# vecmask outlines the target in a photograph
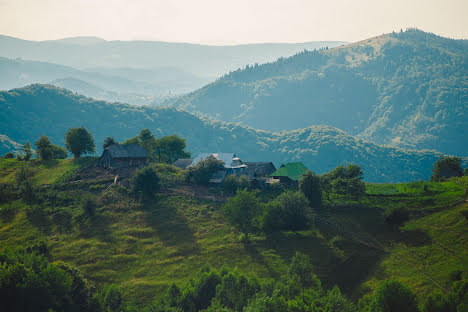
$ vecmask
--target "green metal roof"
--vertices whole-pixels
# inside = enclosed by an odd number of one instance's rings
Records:
[[[309,169],[301,162],[295,162],[291,163],[288,163],[282,164],[280,168],[271,174],[270,176],[275,177],[287,177],[292,180],[295,181],[301,180],[303,174]]]

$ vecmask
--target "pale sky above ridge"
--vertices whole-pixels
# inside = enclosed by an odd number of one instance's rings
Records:
[[[409,27],[415,27],[444,36],[454,38],[468,38],[468,0],[394,0],[390,1],[374,0],[232,0],[86,0],[0,0],[0,34],[31,40],[48,40],[79,36],[95,36],[110,40],[151,40],[223,45],[268,42],[301,42],[327,40],[356,41]]]

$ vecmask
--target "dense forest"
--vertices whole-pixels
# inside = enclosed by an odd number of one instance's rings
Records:
[[[279,132],[262,131],[237,124],[211,121],[175,108],[163,108],[137,107],[123,104],[98,101],[78,95],[64,89],[46,85],[32,85],[28,87],[0,92],[0,127],[6,136],[15,142],[23,144],[27,141],[35,141],[40,134],[48,134],[56,144],[64,145],[63,135],[69,127],[78,125],[87,127],[94,135],[97,141],[102,141],[110,132],[119,141],[135,136],[143,128],[149,128],[158,136],[176,134],[186,139],[188,143],[188,150],[195,154],[202,152],[234,152],[245,161],[271,161],[278,165],[284,162],[301,161],[317,173],[326,172],[341,164],[355,163],[361,165],[365,172],[365,180],[371,182],[394,182],[429,178],[431,167],[440,154],[429,151],[417,151],[383,146],[354,137],[339,129],[326,126],[312,126],[302,129]]]
[[[414,29],[410,29],[404,32],[387,34],[349,45],[328,49],[305,51],[288,58],[281,58],[274,62],[261,65],[248,66],[225,75],[214,82],[194,92],[167,103],[220,120],[238,122],[260,129],[271,130],[295,129],[315,125],[330,125],[362,138],[381,144],[420,149],[434,149],[444,153],[466,155],[467,138],[465,134],[467,128],[468,76],[468,41],[448,39]]]

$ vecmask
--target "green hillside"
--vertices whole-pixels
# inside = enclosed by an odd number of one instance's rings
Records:
[[[254,232],[248,245],[239,240],[239,234],[223,219],[220,208],[224,201],[217,189],[198,187],[193,195],[191,186],[186,184],[181,171],[160,164],[155,167],[162,179],[162,188],[153,201],[142,204],[134,199],[124,187],[115,186],[104,192],[114,179],[92,166],[96,158],[84,158],[80,160],[32,161],[33,175],[32,180],[37,187],[48,184],[37,189],[37,202],[29,207],[17,197],[6,201],[4,196],[0,205],[0,252],[40,242],[45,242],[52,261],[62,261],[77,266],[87,278],[99,287],[114,282],[123,292],[125,302],[135,302],[142,306],[162,297],[172,283],[182,286],[192,277],[196,277],[207,263],[217,270],[223,266],[236,267],[242,272],[256,274],[262,282],[276,280],[287,271],[287,264],[297,250],[309,255],[318,276],[327,289],[337,284],[344,293],[355,300],[374,288],[379,281],[396,277],[404,282],[422,299],[441,288],[449,288],[456,274],[466,279],[468,272],[466,262],[468,246],[466,188],[468,184],[466,178],[438,183],[366,184],[366,195],[358,201],[351,201],[345,197],[333,196],[322,209],[314,211],[315,225],[309,230],[277,233],[272,236]],[[384,223],[381,210],[388,205],[405,205],[411,211],[411,219],[399,230]],[[3,189],[14,184],[12,177],[24,162],[0,159],[0,183]],[[86,220],[82,218],[81,200],[87,196],[98,198],[95,216]]]
[[[99,148],[106,136],[114,136],[116,140],[121,141],[135,136],[141,129],[148,128],[158,136],[177,134],[188,141],[188,149],[194,155],[201,152],[234,152],[244,161],[273,161],[277,167],[284,162],[302,161],[306,166],[318,173],[327,172],[340,164],[355,163],[361,165],[365,173],[365,180],[371,182],[394,182],[429,178],[432,165],[439,156],[436,152],[408,150],[383,146],[356,138],[336,128],[325,126],[312,126],[302,129],[279,132],[262,131],[236,124],[211,121],[175,108],[163,108],[137,107],[123,104],[98,101],[78,95],[64,89],[46,85],[32,85],[24,88],[0,92],[0,127],[5,135],[15,141],[23,144],[27,141],[35,142],[42,133],[49,136],[54,143],[63,145],[65,132],[72,127],[83,126],[92,132]]]
[[[444,153],[466,156],[468,120],[466,104],[468,100],[468,41],[448,39],[413,29],[403,32],[384,35],[348,45],[325,50],[305,51],[288,58],[281,58],[274,62],[262,65],[249,66],[230,73],[203,88],[167,103],[224,121],[240,122],[259,129],[278,130],[302,128],[312,125],[327,125],[339,128],[353,135],[381,144],[420,149],[434,149]]]

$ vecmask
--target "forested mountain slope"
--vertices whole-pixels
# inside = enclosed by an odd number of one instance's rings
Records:
[[[0,92],[0,127],[5,135],[17,142],[36,141],[40,134],[49,135],[54,143],[63,145],[65,132],[71,127],[84,126],[93,133],[98,147],[106,136],[113,136],[119,141],[135,136],[142,128],[148,128],[158,136],[176,134],[186,138],[189,150],[194,154],[201,152],[234,152],[245,161],[273,161],[277,166],[283,162],[302,161],[310,168],[318,173],[326,172],[340,164],[356,163],[362,166],[367,181],[378,181],[382,182],[401,181],[422,178],[429,179],[432,165],[439,155],[433,152],[408,150],[378,145],[354,137],[339,129],[327,126],[314,126],[290,131],[276,132],[263,131],[236,124],[212,121],[205,119],[175,108],[162,108],[140,107],[94,100],[54,86],[37,84],[23,88]]]
[[[404,32],[388,34],[340,47],[317,51],[305,51],[289,58],[280,58],[275,62],[258,66],[249,66],[244,69],[235,71],[196,91],[169,103],[225,121],[241,122],[253,127],[268,130],[294,129],[320,124],[336,127],[362,138],[382,144],[421,149],[435,149],[445,153],[467,155],[468,105],[468,41],[448,39],[413,29]]]

